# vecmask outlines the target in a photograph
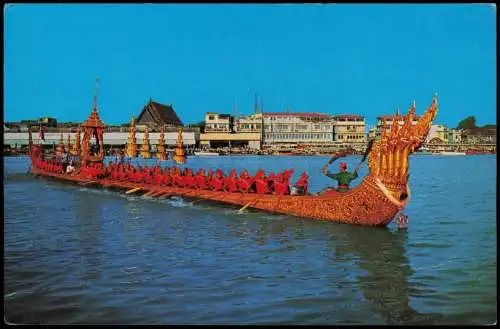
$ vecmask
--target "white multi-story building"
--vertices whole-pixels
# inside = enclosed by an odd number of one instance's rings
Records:
[[[442,125],[431,125],[428,134],[426,138],[425,143],[430,143],[428,142],[433,141],[436,143],[448,143],[450,138],[449,137],[450,133],[448,128],[446,126]]]
[[[357,115],[337,115],[333,117],[334,123],[334,141],[344,143],[361,143],[366,142],[367,138],[365,131],[366,124],[363,116]]]
[[[463,131],[460,129],[453,128],[452,127],[451,132],[449,135],[449,142],[451,143],[455,143],[457,144],[462,142],[462,135]]]
[[[205,115],[205,133],[213,132],[217,132],[228,133],[233,132],[234,117],[228,114],[220,114],[213,112],[207,112]]]
[[[333,142],[333,121],[332,117],[326,114],[316,113],[302,113],[280,112],[270,112],[266,113],[258,113],[247,116],[242,116],[238,121],[238,132],[262,132],[263,134],[263,140],[264,144],[286,144],[309,143],[319,144]],[[262,123],[264,126],[262,131]]]

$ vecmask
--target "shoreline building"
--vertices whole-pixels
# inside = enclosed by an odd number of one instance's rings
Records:
[[[363,147],[368,139],[365,130],[366,123],[363,116],[357,115],[338,115],[334,116],[322,113],[310,112],[258,112],[248,115],[243,115],[237,120],[229,114],[218,114],[214,112],[206,112],[205,117],[205,131],[200,134],[200,145],[211,148],[222,147],[248,147],[254,149],[258,149],[262,147],[275,147],[284,146],[293,147],[297,145],[327,147],[346,145]]]
[[[310,144],[325,144],[330,143],[333,139],[334,132],[333,127],[333,120],[331,116],[326,114],[309,112],[300,113],[286,112],[272,112],[268,113],[264,113],[264,138],[263,145]]]
[[[363,116],[359,115],[333,115],[334,125],[334,141],[340,143],[360,143],[365,144],[367,141],[367,135],[365,132],[366,123]]]
[[[213,112],[207,112],[205,115],[205,132],[209,133],[213,132],[230,133],[234,132],[234,122],[235,120],[233,116],[229,114],[220,114]]]

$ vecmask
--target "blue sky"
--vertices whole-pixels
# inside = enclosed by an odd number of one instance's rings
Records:
[[[4,7],[4,121],[54,116],[61,121],[83,121],[90,112],[96,75],[100,77],[99,110],[104,123],[115,124],[129,121],[131,113],[137,116],[150,98],[161,103],[172,104],[184,124],[202,121],[206,111],[231,113],[235,101],[240,115],[253,112],[254,92],[264,97],[264,110],[268,112],[285,111],[289,105],[292,112],[319,112],[333,114],[360,114],[366,116],[368,124],[374,124],[377,115],[393,113],[397,106],[404,112],[415,98],[418,113],[422,113],[430,103],[434,93],[438,92],[440,108],[436,122],[453,127],[467,115],[475,115],[479,125],[496,122],[496,8],[491,5],[337,5],[331,4],[217,5],[24,5],[17,4]]]

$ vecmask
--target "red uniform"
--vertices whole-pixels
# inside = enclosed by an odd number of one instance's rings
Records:
[[[272,171],[267,178],[268,182],[268,188],[270,192],[274,191],[275,183],[276,178],[274,173]]]
[[[245,193],[250,192],[250,189],[253,181],[251,177],[249,175],[247,170],[246,169],[241,172],[240,177],[241,178],[237,179],[237,186],[239,191]]]
[[[280,173],[275,180],[275,183],[274,194],[279,195],[285,195],[290,194],[289,179],[288,175],[286,173]]]
[[[295,185],[303,194],[308,194],[308,176],[306,172],[303,172]]]
[[[255,183],[256,193],[261,194],[266,194],[270,193],[268,178],[265,177],[264,171],[260,170],[256,173],[256,174],[254,178]]]
[[[174,172],[172,178],[172,184],[177,187],[184,187],[184,180],[179,169],[180,168],[174,167],[173,170]]]
[[[224,180],[224,190],[225,190],[232,193],[237,191],[237,174],[235,169],[231,169],[229,176]]]
[[[205,173],[204,169],[200,169],[195,177],[195,187],[198,189],[207,189],[208,187],[206,180]]]
[[[225,179],[222,171],[218,169],[217,170],[215,176],[211,181],[211,185],[213,190],[216,191],[220,191],[224,190],[224,179]]]
[[[195,186],[195,180],[191,169],[187,168],[185,171],[184,180],[184,186],[187,188],[194,188]]]
[[[172,182],[170,172],[169,174],[168,166],[167,168],[166,166],[165,171],[162,176],[162,185],[169,186],[170,186]]]

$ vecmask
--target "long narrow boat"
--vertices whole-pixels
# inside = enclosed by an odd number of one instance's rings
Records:
[[[409,165],[408,156],[422,146],[437,111],[437,98],[434,97],[431,105],[414,126],[413,123],[415,109],[414,102],[405,116],[396,115],[390,130],[382,130],[380,139],[374,142],[368,158],[369,173],[358,186],[347,192],[342,193],[336,192],[320,195],[288,195],[282,196],[245,193],[216,192],[209,190],[202,190],[117,181],[106,178],[89,181],[77,173],[72,175],[48,172],[31,165],[34,174],[52,177],[62,180],[93,186],[101,186],[106,188],[135,189],[152,196],[177,196],[209,200],[258,209],[269,212],[287,214],[312,219],[370,226],[386,226],[392,221],[396,214],[404,208],[410,199],[410,191],[408,185]],[[95,104],[90,117],[82,126],[85,130],[81,157],[82,166],[86,166],[89,162],[102,162],[104,158],[103,154],[102,131],[104,124],[100,121]],[[91,136],[95,136],[99,151],[98,155],[91,155],[88,146]],[[32,160],[40,156],[40,152],[34,149],[30,152]],[[399,125],[399,121],[404,121],[403,126]],[[33,144],[30,140],[30,151]]]

